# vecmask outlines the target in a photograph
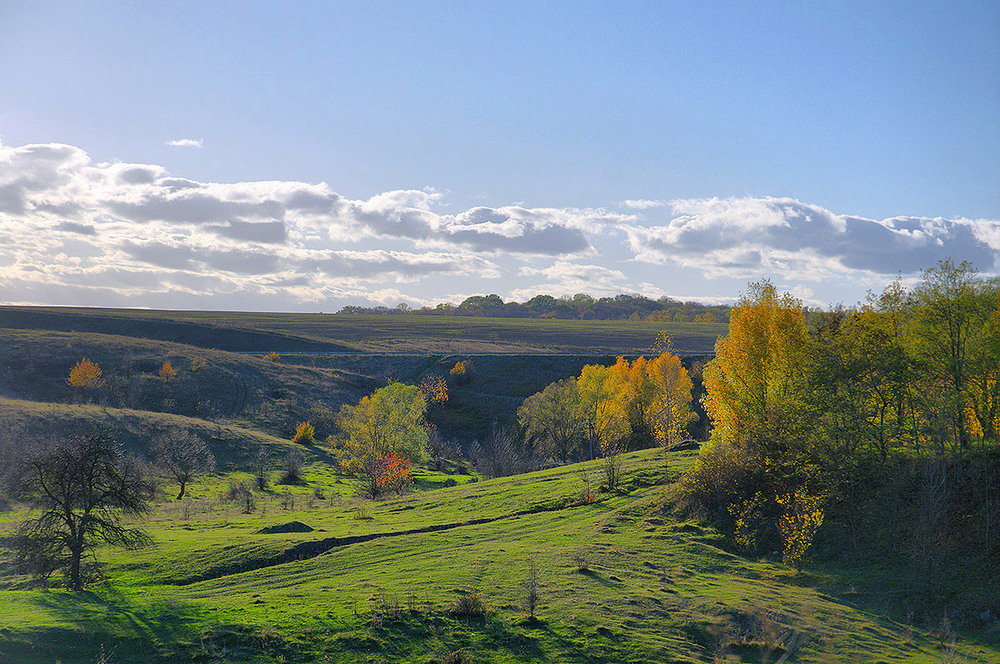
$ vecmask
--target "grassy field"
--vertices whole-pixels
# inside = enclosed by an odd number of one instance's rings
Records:
[[[672,335],[677,351],[687,354],[704,354],[712,352],[716,338],[727,330],[725,324],[481,318],[416,315],[353,315],[143,310],[0,306],[0,327],[100,333],[147,338],[223,350],[259,352],[309,352],[328,353],[347,352],[456,354],[461,353],[562,353],[586,355],[653,353],[656,335],[662,330]]]
[[[626,492],[599,494],[594,504],[581,504],[582,471],[599,480],[597,464],[569,466],[511,478],[460,484],[453,488],[417,492],[378,504],[352,499],[350,485],[317,464],[309,467],[309,487],[296,487],[298,501],[291,505],[285,488],[263,497],[252,515],[218,502],[224,479],[194,487],[191,501],[160,503],[148,524],[157,544],[137,553],[102,550],[108,580],[83,593],[24,589],[24,579],[5,577],[6,590],[0,593],[0,660],[26,663],[99,661],[126,662],[272,662],[441,661],[450,653],[462,649],[476,662],[656,662],[775,661],[789,651],[794,662],[1000,662],[1000,649],[984,642],[960,641],[953,653],[929,632],[852,606],[850,582],[829,569],[799,573],[774,562],[745,559],[727,551],[718,535],[695,522],[678,521],[671,512],[670,483],[692,461],[692,454],[648,451],[628,455]],[[529,560],[538,567],[540,605],[537,621],[527,618],[524,607]],[[474,593],[486,602],[485,615],[460,615],[458,601]],[[260,529],[296,521],[309,525],[311,533],[259,534]]]

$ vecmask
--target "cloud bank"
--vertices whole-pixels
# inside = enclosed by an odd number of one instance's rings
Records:
[[[946,257],[973,261],[982,271],[997,272],[1000,253],[1000,222],[988,220],[897,217],[880,221],[836,213],[792,199],[761,198],[622,201],[618,209],[509,206],[455,209],[434,189],[386,191],[366,199],[351,199],[326,185],[291,181],[203,182],[175,176],[155,164],[96,163],[78,147],[54,143],[0,148],[0,272],[5,302],[281,309],[335,307],[350,302],[438,302],[447,292],[498,292],[521,300],[534,294],[643,292],[649,295],[665,294],[658,270],[669,271],[674,289],[689,292],[705,279],[742,280],[767,275],[785,283],[836,281],[861,284],[899,273],[913,274]],[[200,146],[200,142],[184,139],[170,144]],[[702,290],[710,297],[734,294]]]

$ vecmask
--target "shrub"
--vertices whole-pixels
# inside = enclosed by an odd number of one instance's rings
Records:
[[[165,380],[169,380],[177,376],[177,371],[174,369],[169,361],[165,361],[164,363],[158,372],[159,377],[163,378]]]
[[[190,365],[190,370],[193,372],[197,372],[203,369],[207,366],[207,361],[203,357],[197,356],[192,359]]]
[[[477,593],[468,593],[458,598],[452,605],[449,610],[450,613],[457,616],[472,617],[481,617],[487,615],[488,609],[482,597]]]
[[[83,389],[95,389],[100,387],[105,383],[102,379],[102,372],[97,363],[93,362],[86,358],[82,358],[77,364],[73,366],[66,381],[71,387]]]
[[[456,363],[449,372],[449,378],[453,385],[463,385],[469,383],[472,377],[472,364],[469,360],[456,362]]]
[[[778,524],[784,545],[783,558],[785,563],[796,568],[800,566],[806,552],[811,545],[816,532],[823,522],[824,514],[820,506],[821,500],[820,496],[811,495],[800,489],[792,494],[777,497],[777,503],[785,507],[785,512],[779,519]]]
[[[444,487],[448,488],[453,487],[457,485],[457,481],[453,478],[448,477],[443,484]]]
[[[315,433],[315,429],[310,422],[302,422],[298,424],[294,437],[291,442],[306,445],[314,445],[316,442],[314,437]]]
[[[412,484],[412,473],[413,467],[409,460],[395,452],[384,455],[371,455],[365,460],[361,474],[364,494],[372,499],[376,499],[389,492],[401,493]]]
[[[303,461],[302,454],[296,449],[291,449],[286,455],[284,461],[284,470],[277,483],[285,485],[294,484],[302,484],[303,480],[301,472]]]
[[[446,656],[443,661],[443,664],[471,664],[472,661],[469,655],[462,650],[458,650],[451,653]]]
[[[276,363],[280,361],[280,355],[273,351],[263,355],[263,359],[270,362]]]
[[[234,480],[230,484],[223,498],[228,502],[240,505],[243,509],[243,512],[248,514],[253,512],[256,506],[255,498],[250,485],[243,481],[238,481]]]
[[[448,383],[443,377],[435,375],[436,376],[429,376],[424,378],[419,387],[426,401],[430,405],[448,402]]]

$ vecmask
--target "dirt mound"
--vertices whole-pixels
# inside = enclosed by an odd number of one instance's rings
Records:
[[[266,527],[256,531],[256,534],[269,534],[314,532],[313,528],[299,521],[292,521],[287,523]]]

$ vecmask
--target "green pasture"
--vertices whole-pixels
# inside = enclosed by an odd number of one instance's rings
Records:
[[[475,482],[465,475],[458,486],[413,492],[381,503],[355,498],[351,483],[314,460],[306,469],[306,486],[270,488],[250,515],[220,498],[230,477],[218,477],[192,488],[190,501],[159,500],[147,524],[156,545],[138,552],[100,549],[106,580],[81,593],[29,588],[27,578],[5,575],[0,593],[0,661],[35,662],[439,662],[461,649],[475,662],[777,662],[886,662],[1000,662],[1000,648],[984,639],[963,638],[951,649],[924,626],[897,622],[852,601],[851,580],[835,569],[794,571],[774,561],[747,559],[728,551],[715,531],[674,516],[671,484],[694,460],[694,454],[651,450],[625,455],[625,484],[621,492],[600,492],[600,461],[567,466],[509,478]],[[537,567],[541,605],[534,621],[523,609],[530,561]],[[484,615],[461,615],[455,608],[473,593],[486,603]],[[260,534],[261,528],[306,523],[310,532]],[[588,480],[597,499],[593,504],[581,499]],[[12,517],[0,524],[0,536],[9,535]],[[296,495],[294,507],[284,493]]]

